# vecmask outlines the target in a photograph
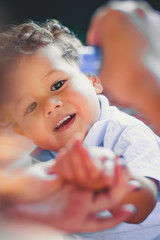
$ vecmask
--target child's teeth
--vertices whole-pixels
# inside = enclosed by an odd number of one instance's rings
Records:
[[[66,117],[57,124],[56,127],[58,127],[60,125],[69,118],[71,117],[69,116]]]

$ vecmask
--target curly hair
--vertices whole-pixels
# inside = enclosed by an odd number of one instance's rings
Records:
[[[24,54],[32,54],[36,52],[39,48],[54,44],[60,49],[62,53],[62,57],[69,61],[72,60],[77,61],[78,57],[78,48],[82,45],[79,39],[66,27],[62,25],[59,21],[53,19],[47,21],[43,23],[36,23],[32,21],[22,24],[16,26],[12,26],[9,30],[0,34],[0,52],[1,56],[9,60],[14,59],[18,56]],[[5,60],[1,58],[3,62]]]
[[[30,20],[26,23],[11,26],[7,31],[0,33],[0,74],[1,80],[6,78],[7,73],[10,67],[14,68],[18,61],[21,56],[24,55],[34,54],[39,49],[50,45],[54,45],[59,48],[61,52],[61,56],[68,62],[78,62],[78,50],[82,45],[79,39],[66,27],[62,25],[59,21],[53,19],[47,21],[43,23],[37,23]],[[2,115],[3,117],[2,111],[3,112],[1,107],[0,120],[0,125],[6,125],[1,121]],[[9,80],[6,80],[6,85],[10,86]]]

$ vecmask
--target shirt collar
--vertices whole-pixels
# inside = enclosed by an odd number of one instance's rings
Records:
[[[84,145],[87,146],[103,146],[103,142],[104,136],[106,131],[105,130],[107,126],[107,122],[106,119],[108,115],[109,106],[109,102],[107,98],[106,97],[102,95],[98,95],[99,102],[100,106],[100,112],[99,119],[93,124],[88,133],[86,137],[85,136]]]

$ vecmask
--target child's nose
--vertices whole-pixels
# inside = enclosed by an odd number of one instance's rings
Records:
[[[56,108],[58,108],[62,106],[62,101],[61,101],[58,99],[53,98],[51,99],[47,99],[45,105],[45,116],[48,117],[54,112]]]

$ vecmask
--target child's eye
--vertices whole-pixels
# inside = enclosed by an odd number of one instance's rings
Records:
[[[59,89],[63,86],[66,81],[67,80],[63,80],[59,81],[56,83],[51,87],[51,91],[55,91]]]
[[[35,110],[35,109],[37,106],[37,102],[34,102],[26,109],[25,114],[26,115],[30,113]]]

